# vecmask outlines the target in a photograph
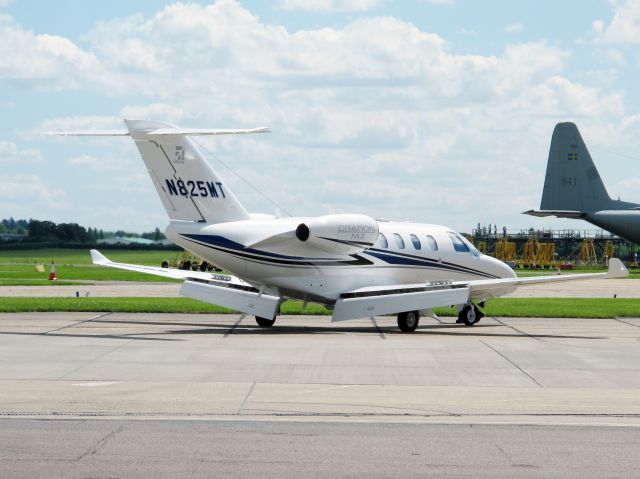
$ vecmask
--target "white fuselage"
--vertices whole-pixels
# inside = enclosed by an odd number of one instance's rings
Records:
[[[309,218],[264,218],[213,224],[186,222],[173,222],[167,227],[166,234],[169,239],[204,259],[258,287],[281,296],[330,303],[336,300],[343,293],[364,287],[422,283],[434,281],[457,281],[516,277],[514,271],[503,262],[479,253],[467,241],[447,227],[436,225],[379,221],[378,225],[381,236],[373,246],[349,255],[330,253],[299,240],[293,233],[298,225]],[[276,236],[278,241],[267,241]]]

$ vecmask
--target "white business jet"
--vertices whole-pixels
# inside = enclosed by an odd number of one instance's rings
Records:
[[[135,265],[112,262],[96,250],[90,251],[94,264],[174,278],[183,279],[182,295],[254,315],[259,326],[268,328],[274,324],[281,304],[288,299],[320,303],[333,312],[333,321],[397,314],[398,327],[405,332],[415,331],[421,314],[431,314],[434,307],[457,305],[459,313],[458,321],[468,326],[476,324],[483,315],[480,309],[486,299],[511,292],[520,286],[552,281],[624,276],[629,273],[619,259],[611,259],[606,273],[518,278],[510,267],[497,259],[481,254],[462,236],[446,226],[377,220],[361,214],[335,214],[317,217],[284,218],[247,212],[223,180],[204,159],[191,136],[261,133],[268,132],[267,128],[226,130],[212,129],[185,129],[163,122],[125,119],[126,131],[54,132],[58,135],[103,136],[132,136],[170,220],[165,233],[170,240],[228,273],[222,274]]]

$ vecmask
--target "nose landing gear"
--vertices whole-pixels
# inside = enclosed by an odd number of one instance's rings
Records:
[[[470,303],[463,306],[458,315],[458,319],[455,323],[462,323],[468,326],[473,326],[485,315],[474,303]]]

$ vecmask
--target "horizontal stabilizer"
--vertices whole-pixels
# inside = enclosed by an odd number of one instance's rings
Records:
[[[73,130],[69,131],[54,131],[44,132],[43,135],[56,136],[89,136],[93,137],[110,136],[128,136],[130,135],[129,131],[125,130]]]
[[[585,216],[585,213],[580,211],[562,210],[529,210],[523,213],[531,216],[540,217],[557,216],[555,217],[566,218],[579,219]]]
[[[261,127],[249,129],[197,129],[179,128],[158,128],[139,131],[149,135],[154,135],[165,136],[172,135],[201,136],[233,135],[240,134],[267,133],[271,131],[266,127]],[[71,131],[56,131],[46,132],[43,134],[54,136],[94,136],[98,137],[111,136],[130,136],[130,132],[126,130],[73,130]]]

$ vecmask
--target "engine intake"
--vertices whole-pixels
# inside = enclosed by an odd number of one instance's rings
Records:
[[[377,221],[365,215],[341,214],[327,215],[310,219],[304,223],[299,224],[295,233],[298,240],[309,244],[327,252],[341,254],[352,254],[360,252],[370,247],[377,241],[379,230]]]

